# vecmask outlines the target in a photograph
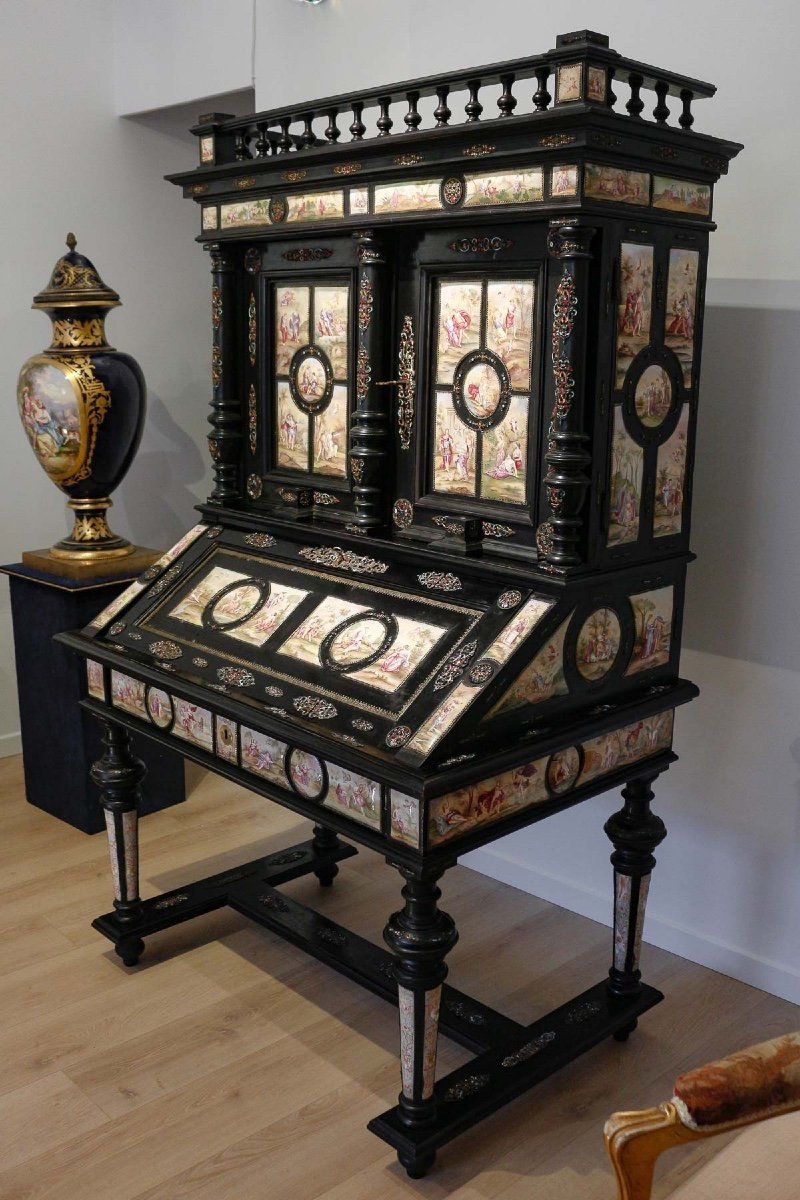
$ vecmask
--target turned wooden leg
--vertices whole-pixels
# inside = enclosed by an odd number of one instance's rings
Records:
[[[315,825],[313,829],[313,847],[316,852],[330,851],[340,848],[341,844],[335,832],[321,825]],[[313,869],[315,874],[321,886],[330,887],[339,869],[337,863],[330,863]]]
[[[403,890],[404,908],[391,916],[384,932],[384,939],[396,955],[395,970],[399,998],[402,1090],[398,1102],[400,1119],[413,1130],[422,1129],[433,1123],[436,1113],[434,1090],[439,1013],[442,985],[448,973],[444,958],[459,938],[452,917],[438,909],[437,902],[441,894],[436,884],[444,869],[404,868],[399,870],[406,880]],[[434,1163],[435,1152],[408,1154],[400,1151],[397,1156],[411,1178],[421,1178]]]
[[[657,776],[656,772],[630,781],[623,790],[624,807],[606,822],[605,831],[615,847],[610,859],[614,867],[615,897],[614,920],[613,959],[609,975],[609,989],[614,995],[628,997],[635,995],[641,990],[640,953],[646,905],[651,873],[656,861],[653,851],[665,837],[667,832],[663,821],[649,810],[654,795],[650,785]],[[636,1026],[634,1022],[614,1035],[623,1042]]]
[[[104,722],[104,754],[91,768],[91,779],[101,790],[101,802],[104,808],[115,897],[114,906],[118,923],[123,930],[125,926],[135,924],[141,912],[138,870],[138,809],[141,797],[139,787],[146,771],[143,763],[130,753],[130,737],[126,729],[110,722]],[[132,934],[128,937],[123,936],[115,945],[116,952],[127,966],[135,965],[144,949],[144,941]]]

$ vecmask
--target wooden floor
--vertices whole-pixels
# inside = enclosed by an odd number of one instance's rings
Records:
[[[89,923],[110,906],[106,848],[102,836],[90,838],[25,804],[19,759],[0,760],[0,1196],[5,1200],[362,1200],[451,1196],[463,1200],[612,1200],[615,1191],[601,1141],[604,1118],[614,1109],[644,1106],[669,1097],[675,1073],[712,1057],[799,1025],[795,1006],[648,946],[644,950],[645,977],[668,994],[627,1044],[606,1043],[441,1152],[434,1172],[424,1181],[410,1182],[387,1147],[364,1129],[368,1119],[394,1103],[398,1089],[396,1013],[383,1002],[227,909],[152,938],[140,967],[126,970]],[[604,976],[609,960],[609,930],[459,866],[446,877],[444,905],[454,916],[463,936],[449,959],[452,983],[521,1020],[530,1021]],[[213,777],[194,775],[190,802],[141,822],[143,895],[155,893],[301,840],[309,827],[282,810]],[[399,897],[399,877],[374,854],[365,852],[344,864],[332,890],[322,892],[312,876],[288,889],[375,941]],[[723,1146],[721,1139],[664,1161],[655,1195],[663,1198]],[[452,1069],[466,1053],[442,1038],[439,1068]]]

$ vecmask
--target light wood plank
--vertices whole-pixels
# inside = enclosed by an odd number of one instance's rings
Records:
[[[6,1169],[17,1168],[31,1158],[45,1154],[52,1158],[52,1151],[70,1140],[107,1123],[107,1115],[64,1075],[56,1072],[25,1087],[19,1088],[11,1095],[0,1098],[0,1161]]]

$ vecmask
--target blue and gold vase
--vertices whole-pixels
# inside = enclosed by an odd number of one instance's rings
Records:
[[[74,511],[74,528],[45,554],[54,560],[51,570],[83,565],[94,574],[100,565],[133,554],[136,548],[108,528],[106,513],[111,504],[110,493],[119,485],[131,465],[141,437],[145,414],[146,392],[144,377],[136,361],[106,343],[104,324],[108,310],[120,305],[119,295],[104,283],[90,260],[77,252],[74,234],[67,235],[68,252],[57,261],[48,286],[34,297],[33,307],[47,312],[53,322],[51,347],[27,360],[20,371],[17,393],[19,414],[36,458],[53,482],[68,496],[67,506]]]

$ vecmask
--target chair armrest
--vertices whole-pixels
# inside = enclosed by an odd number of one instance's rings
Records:
[[[800,1108],[800,1032],[774,1038],[683,1074],[676,1080],[673,1101],[684,1124],[697,1130],[709,1130],[713,1127],[739,1125]]]

